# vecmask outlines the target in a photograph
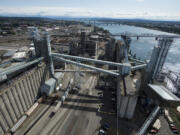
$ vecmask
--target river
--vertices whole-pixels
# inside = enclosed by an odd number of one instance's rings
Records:
[[[135,39],[137,38],[132,38],[131,46],[130,48],[134,54],[135,52],[137,57],[137,58],[146,59],[150,59],[150,58],[154,45],[158,44],[158,42],[154,39],[156,38],[139,38],[139,40]],[[175,71],[180,73],[180,39],[174,39],[174,41],[170,48],[168,55],[166,59],[166,61],[164,65],[164,68],[169,69],[167,70]],[[143,28],[133,26],[121,25],[105,25],[101,24],[103,25],[98,25],[98,27],[101,27],[105,29],[110,31],[113,35],[113,33],[117,33],[128,32],[138,34],[144,33],[159,34],[166,34],[170,35],[170,33],[154,30]],[[116,39],[119,39],[117,36]]]

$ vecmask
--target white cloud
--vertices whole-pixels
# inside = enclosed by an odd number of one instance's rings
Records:
[[[136,18],[153,19],[172,20],[180,20],[180,14],[178,13],[173,15],[166,13],[162,14],[162,13],[157,14],[157,13],[142,12],[132,11],[108,11],[110,10],[103,11],[105,10],[100,11],[99,9],[95,9],[93,10],[86,8],[81,8],[63,7],[1,7],[0,5],[0,15],[27,15],[31,16],[35,15],[44,16],[69,16],[76,17],[80,16],[91,17],[102,17],[121,18]]]
[[[68,7],[70,8],[58,7],[25,7],[17,8],[11,7],[13,8],[9,7],[0,7],[0,13],[1,15],[5,14],[6,16],[6,14],[17,15],[33,15],[50,16],[61,16],[66,15],[77,16],[81,15],[79,16],[90,16],[94,13],[88,9],[82,8],[74,8]]]
[[[135,0],[138,2],[144,2],[144,0]]]

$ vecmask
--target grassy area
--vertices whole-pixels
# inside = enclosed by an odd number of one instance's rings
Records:
[[[180,113],[177,112],[176,109],[169,109],[170,115],[171,116],[173,120],[175,125],[176,125],[180,132]]]

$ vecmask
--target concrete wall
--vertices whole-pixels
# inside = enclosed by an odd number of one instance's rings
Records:
[[[128,94],[128,92],[125,96],[122,91],[123,91],[121,79],[119,77],[117,80],[117,112],[119,117],[122,118],[132,119],[132,118],[134,114],[137,102],[138,97],[137,94]]]
[[[118,96],[118,100],[117,101],[118,103],[117,106],[118,104],[117,108],[117,112],[119,117],[122,118],[132,119],[132,118],[134,114],[137,101],[137,97],[136,95],[132,96],[122,96],[120,93]]]
[[[49,78],[49,71],[48,71],[46,66],[44,63],[40,63],[31,69],[27,71],[15,78],[0,86],[0,135],[3,134],[13,127],[13,126],[22,116],[34,103],[35,101],[38,97],[40,85],[46,80]]]

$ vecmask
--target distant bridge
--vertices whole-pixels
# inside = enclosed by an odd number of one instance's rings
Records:
[[[111,35],[114,36],[121,36],[134,37],[138,37],[136,38],[143,37],[147,38],[145,37],[150,38],[152,37],[153,39],[153,37],[158,38],[180,38],[180,35],[164,35],[166,34],[162,35],[158,35],[150,33],[144,33],[138,34],[127,32],[124,32],[120,33],[115,33]]]
[[[121,23],[119,22],[104,22],[93,20],[81,20],[81,22],[84,22],[91,25],[121,25]]]

